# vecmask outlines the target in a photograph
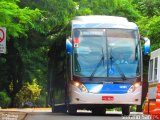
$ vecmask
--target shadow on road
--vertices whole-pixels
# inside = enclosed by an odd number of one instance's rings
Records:
[[[107,113],[103,115],[97,115],[90,113],[80,112],[82,113],[78,113],[74,115],[71,116],[115,116],[113,117],[118,116],[118,117],[122,116],[121,113]]]
[[[49,113],[51,112],[45,113],[47,112],[43,113],[45,112],[41,113],[40,112],[37,114],[45,114],[46,116],[46,114],[50,115],[59,116],[63,116],[61,115],[66,116],[103,116],[114,117],[118,116],[116,117],[121,117],[122,116],[121,112],[114,112],[112,113],[110,112],[103,115],[96,115],[91,113],[93,112],[87,112],[89,111],[85,112],[76,112],[78,113],[74,115],[70,115],[67,113],[51,113],[53,112]]]

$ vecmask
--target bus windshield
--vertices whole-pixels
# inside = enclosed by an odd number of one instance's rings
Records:
[[[87,77],[123,77],[121,76],[130,77],[135,77],[139,75],[140,75],[140,48],[138,40],[139,39],[138,32],[134,30],[122,29],[75,29],[73,32],[73,43],[74,47],[73,56],[73,74],[78,76]]]

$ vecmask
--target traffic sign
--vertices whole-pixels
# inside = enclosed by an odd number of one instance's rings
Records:
[[[6,28],[4,28],[0,27],[0,53],[6,53]]]

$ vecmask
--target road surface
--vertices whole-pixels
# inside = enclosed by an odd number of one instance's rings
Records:
[[[98,116],[94,115],[89,111],[78,111],[78,114],[76,115],[70,115],[62,113],[53,113],[52,114],[51,109],[42,109],[38,108],[40,109],[8,109],[0,110],[0,120],[150,120],[150,115],[143,115],[143,113],[139,112],[131,112],[131,115],[129,116],[123,116],[122,117],[121,112],[108,112],[104,115]]]
[[[76,115],[71,115],[60,113],[43,112],[29,112],[25,120],[150,120],[150,116],[148,115],[144,115],[141,113],[136,113],[132,112],[130,116],[121,116],[121,112],[109,112],[102,116],[97,116],[93,115],[89,112],[80,112]]]

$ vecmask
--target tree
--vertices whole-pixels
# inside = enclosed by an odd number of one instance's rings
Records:
[[[139,26],[141,33],[144,36],[148,36],[151,40],[151,51],[152,51],[160,47],[160,45],[158,44],[157,44],[159,40],[159,34],[160,32],[158,28],[159,28],[159,24],[160,16],[159,18],[160,12],[160,8],[159,10],[160,2],[159,0],[140,0],[137,5],[137,9],[142,13],[143,17],[141,17],[141,19],[137,22]]]
[[[34,29],[36,25],[36,21],[40,19],[41,18],[41,14],[39,10],[38,9],[32,10],[27,7],[23,8],[20,8],[17,4],[18,0],[1,0],[0,3],[0,15],[1,13],[0,26],[2,27],[6,27],[7,29],[7,54],[5,55],[1,55],[1,57],[0,59],[5,59],[6,62],[2,64],[4,65],[1,66],[4,66],[6,71],[5,74],[8,77],[2,77],[2,80],[0,77],[0,83],[2,84],[2,88],[0,89],[7,89],[7,93],[8,91],[10,98],[11,96],[11,106],[13,106],[14,100],[14,98],[17,92],[21,89],[24,78],[24,68],[22,59],[20,54],[19,47],[18,45],[17,47],[17,41],[24,36],[26,37],[27,35],[27,30],[28,32],[29,28],[33,28]],[[13,88],[12,91],[9,87],[9,86],[12,82],[13,86]]]
[[[46,94],[47,84],[46,80],[47,74],[46,76],[48,66],[50,70],[56,69],[61,72],[61,67],[56,68],[52,65],[54,61],[56,58],[51,57],[55,54],[56,54],[54,50],[57,49],[55,43],[57,43],[61,46],[59,49],[59,53],[60,53],[57,57],[61,56],[61,52],[65,53],[64,52],[65,46],[65,40],[68,33],[66,32],[68,25],[68,24],[73,16],[75,16],[76,9],[75,8],[75,3],[71,0],[62,1],[62,0],[59,1],[55,0],[49,0],[45,1],[43,0],[39,0],[38,3],[34,0],[23,0],[18,4],[23,8],[24,6],[28,6],[33,9],[37,8],[41,9],[44,16],[38,28],[42,31],[42,34],[37,33],[37,32],[32,30],[29,34],[30,34],[27,41],[26,39],[26,42],[30,40],[30,39],[34,39],[35,40],[29,43],[31,44],[25,46],[23,49],[26,48],[23,55],[24,60],[24,64],[28,65],[26,68],[26,77],[27,79],[30,75],[31,76],[28,80],[33,80],[31,79],[36,78],[41,86],[45,86],[42,89],[43,92],[40,94],[44,95]],[[49,71],[49,73],[53,74],[53,71]],[[47,63],[48,61],[48,55],[49,57],[49,63]],[[39,77],[38,73],[42,73]],[[28,57],[30,59],[25,59]],[[48,79],[53,79],[52,77]],[[64,61],[61,62],[64,63]],[[48,52],[49,54],[46,53]]]
[[[159,42],[160,34],[160,29],[159,31],[160,23],[159,25],[160,21],[160,17],[159,16],[155,16],[151,18],[145,17],[138,22],[138,23],[140,27],[141,32],[143,35],[147,35],[151,40],[151,51],[155,50],[159,48],[160,48],[160,44],[156,44]]]
[[[80,15],[104,15],[119,16],[126,17],[130,20],[135,21],[139,19],[141,17],[139,13],[133,5],[131,1],[129,0],[111,0],[113,1],[107,0],[80,0],[82,1],[77,1],[77,3],[79,6],[79,10],[77,10],[77,14]]]
[[[40,18],[41,16],[41,14],[39,10],[38,9],[32,10],[27,7],[26,7],[22,9],[17,5],[17,0],[11,0],[13,1],[7,0],[1,0],[0,3],[0,15],[1,13],[0,26],[2,27],[6,27],[7,29],[7,40],[12,37],[21,37],[22,35],[26,35],[26,33],[30,27],[34,28],[34,21]]]
[[[158,0],[140,0],[136,1],[138,2],[134,1],[134,4],[136,4],[137,8],[142,14],[144,16],[152,17],[156,15],[157,16],[159,16],[160,15],[160,11],[159,7],[160,5],[160,1]]]

